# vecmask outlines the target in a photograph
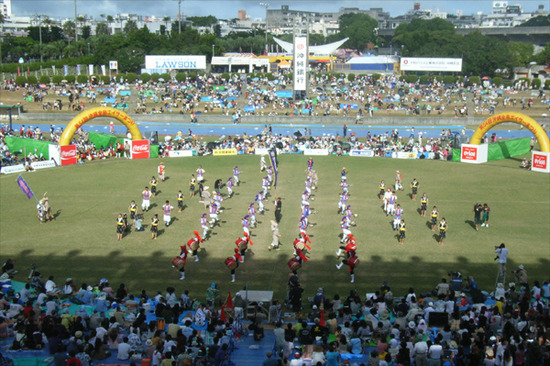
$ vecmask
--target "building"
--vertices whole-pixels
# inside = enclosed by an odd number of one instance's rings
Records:
[[[4,18],[11,18],[12,14],[11,7],[11,0],[0,0],[0,15],[1,13]]]

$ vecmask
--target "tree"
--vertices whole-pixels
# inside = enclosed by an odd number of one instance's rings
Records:
[[[340,31],[338,35],[339,40],[343,37],[349,37],[349,40],[344,44],[348,47],[355,48],[360,50],[364,49],[367,43],[372,42],[376,42],[376,36],[374,30],[378,25],[377,21],[368,15],[366,14],[359,14],[347,13],[340,16]]]
[[[138,28],[136,22],[133,20],[128,20],[124,26],[123,31],[124,29],[124,33],[129,34],[134,31],[138,30]]]
[[[74,39],[75,35],[75,24],[73,21],[67,20],[63,25],[63,31],[65,38],[70,40]]]
[[[88,25],[86,25],[82,27],[82,29],[81,34],[83,39],[88,39],[90,37],[91,33],[91,27]]]
[[[187,21],[188,20],[192,22],[194,26],[204,26],[206,27],[211,26],[217,23],[217,18],[211,15],[207,16],[197,16],[187,17]]]
[[[519,27],[536,26],[550,26],[550,14],[548,15],[540,15],[536,17],[534,17],[523,23],[519,25]]]
[[[96,26],[96,32],[95,30],[96,35],[107,35],[111,34],[111,30],[107,24],[108,23],[103,22],[99,22]]]
[[[545,46],[544,50],[538,53],[534,56],[534,61],[538,63],[536,64],[550,66],[550,42],[547,42]]]
[[[166,16],[162,19],[165,23],[165,30],[168,29],[168,24],[171,20],[171,17],[170,16]]]

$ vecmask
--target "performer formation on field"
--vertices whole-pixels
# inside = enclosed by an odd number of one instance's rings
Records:
[[[341,233],[341,238],[338,251],[336,253],[337,258],[340,259],[340,263],[335,266],[339,270],[343,265],[347,265],[350,275],[350,282],[355,283],[355,268],[359,262],[357,251],[357,243],[352,233],[351,228],[356,226],[355,220],[358,216],[357,214],[353,214],[350,203],[348,205],[349,193],[349,188],[351,185],[348,180],[346,167],[344,167],[340,174],[340,185],[342,189],[339,199],[337,212],[342,215],[343,215],[340,221]]]

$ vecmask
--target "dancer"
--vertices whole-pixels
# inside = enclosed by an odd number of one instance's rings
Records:
[[[157,190],[157,186],[158,182],[155,176],[152,176],[151,183],[150,181],[151,189],[151,193],[152,197],[155,197]]]
[[[437,225],[437,221],[439,217],[439,213],[435,205],[434,204],[432,211],[430,215],[431,219],[432,232],[435,231]]]
[[[238,167],[239,166],[235,166],[233,170],[233,177],[234,183],[238,186],[240,185],[239,174],[240,176],[240,171]]]
[[[203,240],[200,235],[197,231],[193,231],[194,235],[196,236],[188,240],[187,245],[189,248],[189,253],[191,253],[195,258],[195,262],[199,262],[198,251],[200,248],[200,243],[203,243]]]
[[[398,229],[399,225],[400,224],[402,220],[403,210],[399,204],[398,204],[394,214],[393,229],[394,231]]]
[[[180,255],[176,257],[172,260],[172,267],[177,269],[180,273],[180,280],[186,279],[185,278],[185,268],[188,251],[186,245],[182,245],[181,247],[180,245]]]
[[[399,231],[399,244],[404,244],[404,242],[406,231],[406,225],[404,219],[401,219],[399,225],[398,229]]]
[[[379,185],[379,192],[378,196],[381,201],[384,197],[385,193],[385,185],[384,180],[382,180]]]
[[[227,268],[230,269],[231,276],[232,278],[231,282],[235,282],[235,274],[236,270],[239,266],[239,264],[242,258],[241,257],[239,253],[239,249],[235,248],[234,250],[235,254],[231,257],[226,258],[224,262]]]
[[[165,178],[165,166],[163,162],[160,162],[159,166],[158,167],[158,172],[159,180],[160,182],[164,182]]]
[[[421,205],[420,210],[420,212],[421,216],[425,217],[426,213],[426,211],[429,200],[426,194],[427,193],[424,193],[420,200]]]
[[[416,178],[413,178],[413,180],[410,184],[410,185],[412,192],[411,196],[412,200],[416,200],[416,197],[419,185],[418,180],[417,182]]]
[[[177,198],[178,212],[182,212],[184,207],[183,200],[184,202],[184,196],[181,190],[179,190],[177,196]]]
[[[171,219],[171,213],[174,208],[173,205],[172,207],[167,199],[165,203],[162,207],[164,215],[163,214],[163,219],[166,227],[168,227],[170,225]]]
[[[116,226],[117,240],[122,240],[123,234],[126,228],[126,225],[125,225],[122,213],[119,213],[119,214],[116,220]]]
[[[244,263],[246,251],[248,248],[248,244],[253,245],[253,244],[248,233],[244,232],[242,237],[239,237],[235,242],[236,245],[239,250],[239,253],[241,257],[241,263]]]
[[[233,194],[233,177],[229,177],[226,183],[226,186],[228,194],[228,198],[231,198]]]
[[[132,221],[132,225],[136,226],[135,225],[135,223],[137,208],[137,206],[134,200],[132,200],[130,206],[128,207],[128,211],[130,215],[130,217]]]
[[[349,283],[354,283],[355,276],[354,274],[354,270],[357,265],[359,262],[358,256],[357,252],[353,252],[353,255],[346,259],[342,260],[340,264],[336,265],[337,269],[340,269],[344,264],[348,265],[351,279]]]
[[[150,199],[151,193],[148,186],[147,185],[142,193],[142,203],[141,208],[142,206],[142,211],[148,211],[150,206]]]
[[[152,219],[151,222],[151,228],[150,228],[152,235],[152,240],[156,240],[158,236],[158,229],[159,221],[158,214],[155,214]]]
[[[208,214],[204,213],[201,216],[200,221],[200,225],[203,230],[203,232],[202,236],[206,241],[209,229],[207,215]]]
[[[443,217],[440,222],[439,225],[439,244],[442,245],[444,244],[444,240],[446,237],[446,232],[448,228],[448,225],[445,218]]]

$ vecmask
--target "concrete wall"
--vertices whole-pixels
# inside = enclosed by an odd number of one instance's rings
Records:
[[[448,117],[435,117],[388,116],[386,115],[377,116],[376,113],[373,118],[363,117],[360,124],[369,125],[391,125],[400,126],[423,125],[427,126],[466,125],[477,125],[482,123],[489,116],[460,118]],[[259,124],[295,124],[340,125],[344,124],[353,125],[356,117],[321,116],[242,116],[242,123]],[[22,123],[33,123],[54,124],[67,123],[77,114],[43,113],[25,113],[20,115],[19,121]],[[190,123],[190,115],[170,114],[137,115],[129,114],[137,122],[182,123]],[[221,123],[232,124],[232,116],[212,115],[198,115],[198,123],[214,123],[219,124]],[[536,121],[542,124],[550,124],[550,118],[535,118]]]

